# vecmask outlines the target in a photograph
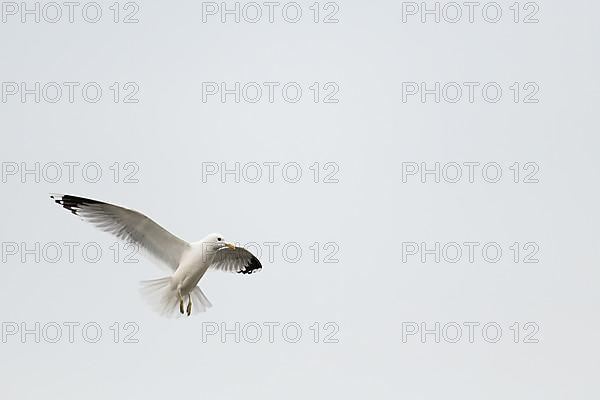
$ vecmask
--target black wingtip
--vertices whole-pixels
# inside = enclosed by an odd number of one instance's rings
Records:
[[[251,274],[256,272],[262,269],[262,266],[259,260],[254,256],[252,256],[252,258],[249,264],[244,268],[237,273],[247,274]]]
[[[69,195],[55,194],[50,194],[50,197],[58,204],[72,213],[78,216],[77,212],[84,206],[103,203],[96,200]]]

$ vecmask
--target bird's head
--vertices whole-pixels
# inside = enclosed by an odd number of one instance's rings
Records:
[[[206,237],[203,241],[208,248],[213,251],[219,250],[223,248],[228,248],[233,250],[237,247],[231,243],[226,242],[223,235],[216,233],[212,233]]]

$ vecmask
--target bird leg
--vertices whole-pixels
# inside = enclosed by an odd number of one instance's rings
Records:
[[[180,300],[180,313],[183,314],[184,314],[184,302],[183,297],[182,297],[180,292],[178,292]]]
[[[191,296],[192,295],[188,294],[188,299],[187,310],[187,315],[189,316],[191,315],[192,307],[192,303]]]

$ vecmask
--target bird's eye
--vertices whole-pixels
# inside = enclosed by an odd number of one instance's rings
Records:
[[[221,241],[223,239],[221,238],[217,238],[218,241]]]

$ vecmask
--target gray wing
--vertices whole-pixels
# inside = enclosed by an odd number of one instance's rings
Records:
[[[96,200],[61,194],[51,194],[51,198],[57,203],[74,214],[80,216],[84,221],[89,222],[104,231],[112,234],[122,240],[133,243],[143,250],[154,259],[167,266],[173,271],[177,269],[182,254],[190,246],[187,242],[175,236],[141,213],[136,211]]]
[[[252,253],[241,247],[236,247],[235,249],[225,248],[220,249],[216,252],[209,269],[218,270],[235,273],[250,274],[258,271],[263,268],[260,262]]]

